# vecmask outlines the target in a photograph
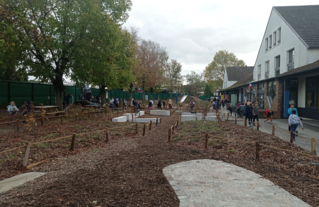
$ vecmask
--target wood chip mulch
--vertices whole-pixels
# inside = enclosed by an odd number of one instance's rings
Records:
[[[162,169],[166,166],[180,162],[197,159],[211,159],[220,160],[231,163],[255,172],[270,180],[304,201],[313,206],[318,206],[318,177],[298,171],[299,159],[289,159],[291,168],[276,164],[287,161],[279,156],[276,163],[267,161],[266,157],[261,156],[261,161],[256,162],[254,156],[255,151],[251,151],[242,146],[234,147],[226,142],[220,145],[210,145],[210,150],[204,150],[202,141],[195,144],[191,143],[187,140],[174,140],[171,144],[166,143],[167,139],[167,130],[175,121],[179,113],[175,114],[169,117],[153,131],[148,133],[146,137],[140,136],[124,138],[114,143],[110,143],[103,147],[93,149],[71,156],[54,160],[32,170],[48,173],[35,181],[1,195],[0,196],[0,206],[107,206],[111,207],[126,206],[160,206],[164,207],[173,206],[179,206],[179,201],[174,191],[162,173]],[[252,139],[263,139],[260,134],[251,134]],[[275,152],[267,151],[271,155]],[[227,131],[226,126],[221,126]],[[242,133],[247,133],[245,128]],[[281,143],[280,139],[276,140]]]

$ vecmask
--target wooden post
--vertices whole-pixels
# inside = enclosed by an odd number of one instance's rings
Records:
[[[78,120],[78,114],[76,114],[76,120]]]
[[[90,117],[90,111],[88,111],[88,120]]]
[[[63,124],[63,116],[61,114],[60,118],[61,116],[61,124]]]
[[[44,120],[42,116],[41,121],[41,125],[45,124],[44,123]]]
[[[275,125],[273,125],[272,128],[272,135],[275,135]]]
[[[152,126],[152,121],[150,119],[149,130],[151,130]]]
[[[138,123],[136,123],[136,134],[138,134]]]
[[[259,142],[256,142],[256,160],[259,160],[259,153],[260,149]]]
[[[259,121],[257,121],[257,131],[259,131]]]
[[[17,120],[17,132],[19,132],[19,120]]]
[[[134,116],[132,112],[132,124],[134,121]]]
[[[293,142],[294,131],[291,131],[290,140],[291,145]]]
[[[208,134],[206,134],[205,141],[205,149],[208,149]]]
[[[32,144],[29,142],[26,147],[25,156],[23,160],[23,167],[27,166],[28,162],[29,155],[30,151],[30,148]]]
[[[170,135],[171,137],[171,128],[169,128],[168,131],[168,143],[170,143],[171,139]]]
[[[143,131],[143,136],[145,136],[146,124],[144,124]]]
[[[237,115],[235,115],[235,124],[237,124]]]
[[[158,116],[156,119],[156,128],[158,124]]]
[[[75,138],[76,134],[73,134],[71,144],[70,150],[73,151],[74,150]]]
[[[244,125],[246,128],[247,124],[247,121],[245,117],[244,121]]]
[[[227,122],[229,118],[229,112],[227,115]]]
[[[315,144],[316,140],[315,142],[315,138],[311,138],[311,154],[316,155]]]
[[[106,144],[108,142],[110,137],[109,136],[109,128],[106,128]]]

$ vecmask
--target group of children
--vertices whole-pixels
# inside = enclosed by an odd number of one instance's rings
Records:
[[[166,108],[166,104],[165,100],[158,100],[157,103],[157,109],[163,109],[161,108],[165,109]],[[154,104],[153,100],[150,100],[148,106],[149,109],[153,109],[154,108]],[[172,109],[172,100],[170,99],[168,100],[169,108],[170,109]]]

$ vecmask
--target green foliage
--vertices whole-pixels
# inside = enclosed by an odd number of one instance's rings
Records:
[[[181,73],[182,69],[182,65],[175,60],[173,58],[171,61],[166,64],[165,71],[166,79],[166,83],[168,87],[168,91],[173,92],[177,90],[177,88],[181,86],[182,84],[182,77]]]
[[[184,92],[186,92],[193,95],[198,96],[203,89],[204,89],[205,85],[204,77],[202,75],[195,73],[197,72],[191,71],[191,73],[187,75],[186,76],[186,80],[188,84],[189,85],[184,86]]]
[[[215,54],[214,59],[209,65],[205,68],[204,75],[206,81],[214,81],[215,90],[222,88],[224,76],[224,72],[226,67],[235,66],[245,66],[245,62],[243,60],[239,60],[235,55],[234,53],[226,51],[227,50],[221,50]]]
[[[131,58],[130,53],[126,53],[127,39],[127,32],[123,32],[120,25],[126,21],[128,17],[128,12],[132,5],[131,0],[84,0],[62,1],[55,0],[39,1],[22,1],[0,0],[0,16],[6,17],[0,19],[0,24],[6,28],[4,37],[5,45],[1,40],[0,47],[4,46],[7,52],[6,57],[13,57],[11,68],[17,67],[26,69],[29,74],[34,76],[42,82],[52,82],[56,91],[56,97],[57,103],[62,111],[62,104],[64,87],[63,82],[66,77],[70,77],[77,82],[88,81],[93,81],[92,76],[109,76],[113,81],[122,84],[128,79],[131,79],[130,73],[128,69],[130,62],[127,58]],[[89,74],[94,70],[98,71],[94,74]],[[14,45],[16,49],[10,50]]]

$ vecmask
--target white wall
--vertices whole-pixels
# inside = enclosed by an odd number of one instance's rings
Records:
[[[309,64],[319,59],[319,49],[307,50],[306,46],[293,31],[285,22],[279,15],[275,9],[273,9],[270,16],[268,24],[266,28],[265,34],[257,57],[254,70],[254,80],[258,80],[258,65],[262,64],[261,65],[261,76],[260,80],[265,79],[265,62],[268,61],[270,62],[269,69],[269,78],[275,76],[275,57],[280,55],[280,74],[288,71],[287,67],[288,59],[288,50],[293,49],[293,47],[295,51],[294,64],[294,68]],[[269,36],[273,34],[274,31],[277,31],[276,47],[272,44],[272,48],[266,51],[265,40],[268,36],[268,42],[269,40]],[[278,28],[281,28],[281,41],[278,45]],[[273,42],[274,44],[274,36],[273,38]]]
[[[306,77],[304,76],[302,76],[298,78],[298,107],[302,107],[303,108],[305,107],[306,91]]]

